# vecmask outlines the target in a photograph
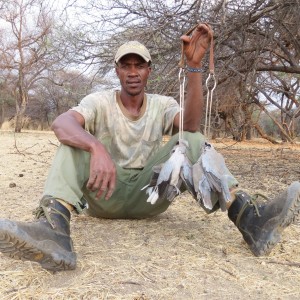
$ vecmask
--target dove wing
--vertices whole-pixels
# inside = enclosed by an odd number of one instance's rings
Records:
[[[193,174],[193,167],[187,157],[185,155],[184,163],[183,161],[182,167],[180,172],[180,176],[184,183],[188,191],[195,197],[196,197],[196,192],[194,187]]]

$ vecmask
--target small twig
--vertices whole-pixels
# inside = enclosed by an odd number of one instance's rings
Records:
[[[54,143],[50,140],[48,140],[50,144],[55,146],[58,147],[58,145]]]
[[[44,153],[49,153],[51,151],[47,150],[46,150],[39,152],[37,155],[39,156]]]
[[[13,288],[5,292],[7,294],[8,294],[22,290],[27,289],[29,286],[29,284],[25,284],[27,285],[23,287]]]
[[[33,145],[24,149],[23,151],[25,151],[29,149],[34,147],[35,146],[39,144],[37,143]],[[30,152],[30,154],[31,154],[31,153]]]
[[[32,157],[27,157],[30,159],[38,163],[47,164],[45,165],[50,165],[52,164],[46,161],[43,161],[37,160]]]
[[[26,148],[22,151],[19,150],[17,144],[15,132],[14,133],[14,147],[16,150],[18,155],[19,154],[20,154],[24,156],[29,155],[37,155],[33,153],[22,153],[29,149],[34,147],[39,144],[37,143],[31,146]],[[36,162],[40,163],[44,163],[50,165],[48,162],[45,162],[37,160],[31,157],[29,158]],[[41,152],[37,154],[39,156],[44,153],[51,152],[48,150],[44,150],[46,151],[41,151]],[[53,143],[49,140],[49,142],[57,147],[58,147],[57,145]]]
[[[32,148],[36,146],[37,145],[39,144],[37,143],[36,143],[33,145],[26,148],[22,151],[20,151],[17,145],[16,136],[14,131],[14,146],[18,153],[19,154],[23,155],[24,157],[26,154],[30,155],[33,155],[33,153],[25,153],[27,154],[23,153],[24,152],[28,151],[27,150]]]
[[[234,144],[226,146],[223,148],[221,149],[226,149],[230,148],[234,146],[238,143],[240,142],[235,142]],[[225,145],[226,145],[223,141],[222,143]]]
[[[14,133],[14,146],[18,153],[24,156],[26,155],[20,151],[17,146],[16,138],[15,131]]]
[[[272,260],[266,262],[268,263],[277,264],[290,266],[299,267],[300,267],[300,263],[296,262],[286,261],[288,262],[283,262]]]
[[[223,268],[219,268],[230,275],[234,277],[235,277],[237,276],[233,273]]]
[[[137,285],[141,285],[141,283],[132,281],[120,281],[117,283],[122,284],[128,284]]]
[[[152,279],[145,275],[141,272],[136,269],[137,268],[131,267],[145,280],[149,280],[154,283],[156,281]]]

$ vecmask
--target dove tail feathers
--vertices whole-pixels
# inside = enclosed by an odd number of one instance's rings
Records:
[[[149,190],[149,194],[150,194],[148,198],[147,201],[148,202],[152,204],[153,206],[156,203],[159,197],[158,190],[157,188],[156,188],[152,190],[151,195]]]

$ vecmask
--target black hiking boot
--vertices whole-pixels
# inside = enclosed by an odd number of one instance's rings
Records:
[[[35,212],[37,218],[32,222],[16,222],[4,219],[0,219],[0,250],[3,254],[16,259],[27,260],[40,263],[43,268],[51,271],[70,270],[76,268],[76,255],[73,248],[73,244],[70,235],[70,211],[66,208],[54,198],[49,196],[46,196],[41,199],[40,205]]]
[[[300,212],[300,182],[293,182],[283,193],[276,197],[273,201],[259,205],[255,202],[256,201],[244,192],[236,192],[236,199],[229,208],[228,213],[229,218],[233,221],[242,234],[244,239],[247,243],[255,256],[259,256],[268,255],[276,244],[280,241],[281,236],[280,235],[283,230],[292,223]]]

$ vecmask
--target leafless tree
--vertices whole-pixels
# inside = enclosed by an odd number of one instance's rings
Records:
[[[237,139],[244,139],[247,128],[247,123],[256,128],[259,134],[269,139],[257,122],[251,118],[247,120],[246,116],[250,116],[249,111],[253,110],[253,103],[259,110],[263,111],[272,118],[271,110],[278,108],[281,112],[281,120],[273,119],[281,134],[282,139],[292,142],[296,136],[295,127],[296,120],[299,116],[299,76],[300,72],[299,61],[300,45],[298,41],[300,34],[300,23],[299,19],[300,9],[300,1],[278,1],[244,1],[243,7],[237,7],[228,0],[227,7],[228,11],[224,25],[217,28],[217,56],[219,75],[219,87],[225,99],[231,97],[232,89],[232,78],[235,78],[236,86],[242,86],[234,99],[234,103],[244,106],[244,122],[233,124],[230,129],[237,132]],[[230,119],[235,112],[233,109],[234,105],[228,106],[229,98],[220,107],[223,116]],[[246,2],[250,5],[247,8]]]
[[[90,81],[101,79],[114,85],[113,57],[117,47],[125,41],[134,39],[142,42],[150,49],[153,59],[153,71],[147,88],[149,92],[171,95],[177,98],[179,89],[178,76],[181,45],[179,37],[198,22],[207,22],[213,27],[215,34],[215,72],[218,84],[214,95],[213,118],[214,136],[223,132],[230,133],[237,141],[249,138],[254,133],[275,142],[265,131],[259,120],[260,115],[268,116],[278,129],[282,140],[293,142],[299,133],[300,106],[299,101],[299,76],[300,38],[299,25],[300,5],[299,0],[242,0],[238,1],[230,0],[171,0],[163,1],[131,0],[89,1],[68,0],[61,15],[67,22],[63,23],[59,30],[53,33],[53,7],[47,5],[47,10],[42,0],[10,0],[6,2],[0,0],[4,9],[0,9],[0,15],[11,27],[14,37],[7,40],[0,34],[4,46],[0,46],[1,72],[13,81],[18,76],[15,92],[19,99],[17,107],[20,115],[29,97],[37,87],[36,83],[42,76],[53,83],[57,79],[62,86],[67,78],[56,73],[58,64],[67,64],[66,74],[72,79],[72,71],[80,68],[82,73],[88,72]],[[29,11],[36,16],[33,21],[28,22]],[[43,86],[49,90],[58,91],[54,87],[46,86],[43,80]],[[204,62],[204,69],[208,67],[208,57]],[[96,84],[85,82],[90,88]],[[280,111],[279,117],[272,111],[276,110]]]
[[[49,78],[38,81],[40,82],[34,87],[35,93],[34,98],[36,105],[39,109],[40,113],[40,118],[41,124],[45,124],[48,128],[55,117],[71,108],[72,107],[77,105],[81,99],[93,90],[97,90],[97,86],[105,84],[101,78],[92,78],[77,71],[69,71],[61,70],[63,71],[49,73]],[[58,85],[52,84],[54,80],[65,83],[62,86]]]
[[[278,0],[260,1],[242,0],[237,2],[232,0],[208,1],[147,1],[143,0],[135,1],[113,0],[107,2],[90,0],[84,7],[84,13],[79,10],[78,19],[81,23],[77,36],[73,35],[74,49],[85,49],[79,58],[80,61],[97,65],[99,74],[107,74],[113,67],[113,54],[119,45],[129,39],[137,39],[144,43],[151,51],[154,63],[154,70],[148,87],[148,91],[178,96],[178,62],[180,58],[180,36],[199,21],[210,23],[215,33],[215,57],[218,86],[215,94],[214,117],[223,120],[227,130],[238,140],[249,138],[254,127],[261,136],[267,137],[254,118],[262,109],[268,116],[271,108],[278,108],[282,112],[280,120],[275,120],[283,139],[292,142],[296,135],[294,130],[299,114],[299,100],[298,76],[300,72],[299,63],[299,23],[300,7],[299,0]]]
[[[58,53],[54,51],[54,47],[51,37],[54,21],[54,8],[51,2],[39,0],[9,0],[7,1],[1,1],[0,17],[2,26],[2,32],[0,44],[0,53],[1,59],[0,64],[1,74],[6,76],[6,79],[10,81],[16,104],[15,131],[20,132],[22,128],[22,123],[31,93],[33,93],[32,88],[37,81],[43,78],[47,77],[47,73],[54,64],[58,63],[61,58],[57,56]]]

